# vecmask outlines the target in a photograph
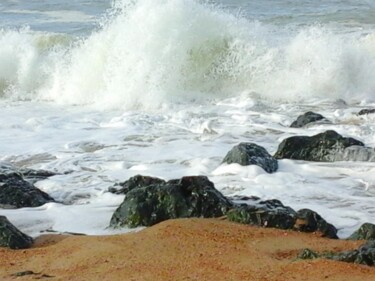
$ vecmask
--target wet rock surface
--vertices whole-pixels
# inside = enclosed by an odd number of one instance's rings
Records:
[[[370,223],[363,223],[360,228],[351,235],[348,239],[351,240],[375,240],[375,225]]]
[[[296,220],[295,224],[293,228],[298,231],[305,232],[317,232],[321,233],[322,237],[326,237],[334,239],[338,239],[337,233],[337,229],[333,225],[329,223],[325,220],[317,213],[309,209],[300,209],[296,214]]]
[[[363,109],[359,111],[358,114],[359,115],[364,115],[371,114],[375,113],[375,109]]]
[[[54,199],[46,193],[40,190],[33,185],[32,182],[44,179],[55,174],[45,171],[39,171],[27,169],[19,170],[16,169],[12,166],[1,163],[0,168],[0,207],[7,208],[36,207],[49,202],[54,202]]]
[[[301,128],[307,125],[308,124],[319,121],[323,121],[328,122],[328,121],[323,115],[309,111],[310,112],[307,112],[302,115],[298,116],[298,117],[290,126],[290,127],[295,128]]]
[[[229,221],[245,224],[255,225],[263,227],[270,227],[284,229],[292,229],[295,223],[296,216],[296,212],[292,208],[285,206],[278,200],[267,200],[265,201],[261,201],[255,202],[251,205],[244,204],[238,205],[227,213],[227,217]]]
[[[0,204],[4,206],[16,208],[27,207],[35,207],[43,205],[49,202],[54,202],[54,199],[46,193],[38,189],[34,185],[27,181],[22,178],[22,176],[16,174],[5,176],[2,174],[0,177]]]
[[[240,143],[232,148],[227,154],[223,160],[223,163],[227,163],[229,164],[233,163],[237,163],[244,166],[251,165],[255,165],[259,166],[265,170],[266,172],[271,173],[276,172],[278,168],[278,164],[277,160],[269,154],[265,148],[254,143]]]
[[[371,240],[366,243],[355,250],[341,252],[335,253],[329,252],[331,253],[318,253],[313,251],[309,249],[304,249],[296,258],[303,259],[307,259],[324,258],[339,261],[351,263],[361,264],[371,266],[375,266],[375,241]]]
[[[346,148],[353,146],[359,146],[364,147],[363,143],[353,138],[347,138],[342,136],[333,130],[330,130],[310,137],[306,136],[294,136],[283,140],[279,146],[277,151],[274,156],[278,159],[283,159],[285,158],[290,159],[310,161],[332,162],[339,158],[345,151]],[[355,160],[348,157],[348,160]]]
[[[153,179],[151,184],[139,185],[128,192],[123,202],[114,213],[110,222],[110,227],[120,227],[126,225],[130,227],[145,226],[150,226],[165,220],[178,218],[201,217],[209,218],[210,217],[218,217],[222,216],[232,207],[232,203],[217,190],[207,177],[201,176],[182,177],[177,180],[171,180],[167,182],[161,181],[157,184]],[[148,179],[141,180],[138,178],[137,182],[148,182]],[[128,181],[132,182],[133,178]]]
[[[33,239],[20,231],[12,224],[9,221],[5,216],[0,216],[0,247],[7,247],[13,249],[23,249],[28,248],[32,245],[33,241]]]
[[[130,191],[136,188],[152,185],[157,184],[162,184],[167,182],[159,178],[146,176],[138,175],[132,177],[128,180],[124,182],[117,184],[113,187],[110,187],[108,191],[115,194],[126,194]]]

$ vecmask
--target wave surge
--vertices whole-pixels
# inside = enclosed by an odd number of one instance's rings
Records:
[[[166,103],[199,101],[244,93],[253,93],[262,98],[273,100],[298,101],[313,98],[336,98],[360,100],[372,100],[375,90],[375,33],[364,35],[354,33],[336,32],[324,26],[314,26],[297,28],[272,26],[236,16],[217,6],[192,0],[146,0],[130,1],[125,0],[116,2],[99,29],[86,38],[73,41],[68,35],[42,34],[23,29],[18,31],[0,30],[0,95],[12,99],[34,99],[73,104],[96,104],[103,108],[118,107],[131,109],[158,107]]]

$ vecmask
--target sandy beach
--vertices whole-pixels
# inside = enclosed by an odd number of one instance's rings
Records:
[[[0,280],[35,280],[39,279],[52,280],[178,280],[273,280],[285,281],[292,280],[309,280],[313,281],[330,280],[349,280],[354,281],[375,280],[375,268],[359,265],[320,259],[316,260],[296,260],[297,255],[303,248],[310,248],[319,251],[339,251],[357,248],[363,241],[332,240],[319,237],[315,234],[310,234],[248,226],[215,219],[181,219],[167,221],[135,233],[111,236],[82,236],[48,235],[37,238],[33,248],[26,250],[16,250],[0,249]],[[19,276],[15,273],[31,271],[34,273]]]

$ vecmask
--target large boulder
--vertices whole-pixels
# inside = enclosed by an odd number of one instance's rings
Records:
[[[120,227],[126,225],[130,227],[145,226],[150,226],[165,220],[178,218],[201,217],[218,217],[222,216],[232,207],[232,203],[220,193],[208,179],[207,177],[201,176],[192,176],[166,182],[161,180],[158,184],[152,179],[151,184],[139,185],[128,192],[123,202],[114,213],[110,222],[110,227]]]
[[[40,190],[28,181],[24,180],[21,174],[16,172],[6,173],[0,174],[0,207],[12,208],[31,207],[35,207],[43,205],[49,202],[54,202],[54,199],[46,193]]]
[[[285,206],[278,200],[268,200],[264,201],[257,201],[250,205],[245,204],[238,205],[231,210],[227,212],[227,217],[229,221],[238,222],[238,223],[254,225],[264,227],[270,227],[284,229],[292,229],[295,223],[296,219],[296,212],[292,208]]]
[[[9,221],[6,217],[2,216],[0,216],[0,247],[7,247],[13,249],[20,249],[29,248],[32,244],[33,243],[33,239],[20,231],[12,224]]]
[[[363,143],[353,138],[347,138],[342,136],[333,130],[330,130],[310,137],[306,136],[294,136],[283,140],[279,146],[277,151],[274,156],[275,158],[280,159],[286,158],[290,159],[311,161],[332,162],[337,159],[337,155],[342,154],[346,148],[353,146],[364,146]]]
[[[365,223],[361,225],[359,229],[352,234],[348,239],[353,240],[375,240],[375,225],[370,223]]]
[[[269,154],[265,148],[254,143],[240,143],[232,148],[227,154],[224,159],[223,162],[230,164],[233,163],[237,163],[244,166],[249,165],[257,165],[264,169],[266,172],[271,173],[275,172],[278,168],[278,164],[276,159]]]
[[[317,213],[309,209],[300,209],[296,214],[296,221],[294,226],[294,230],[305,232],[316,232],[321,233],[321,237],[326,237],[334,239],[338,239],[337,233],[337,229],[331,224],[330,224],[325,220]]]
[[[295,128],[301,128],[310,123],[320,121],[328,121],[325,117],[320,114],[309,111],[310,112],[307,112],[302,115],[298,116],[298,117],[290,126],[290,127]]]

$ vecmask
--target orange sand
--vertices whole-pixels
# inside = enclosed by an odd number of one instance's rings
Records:
[[[357,248],[363,242],[324,239],[311,234],[247,226],[214,219],[181,219],[167,221],[136,233],[112,236],[71,236],[49,235],[38,238],[33,248],[26,250],[12,250],[0,248],[0,280],[90,280],[95,281],[138,280],[215,280],[253,280],[276,281],[303,280],[320,281],[325,280],[366,281],[375,280],[375,268],[365,266],[326,260],[294,260],[298,253],[306,247],[319,251],[339,251]],[[31,269],[36,274],[17,277],[11,274]]]

